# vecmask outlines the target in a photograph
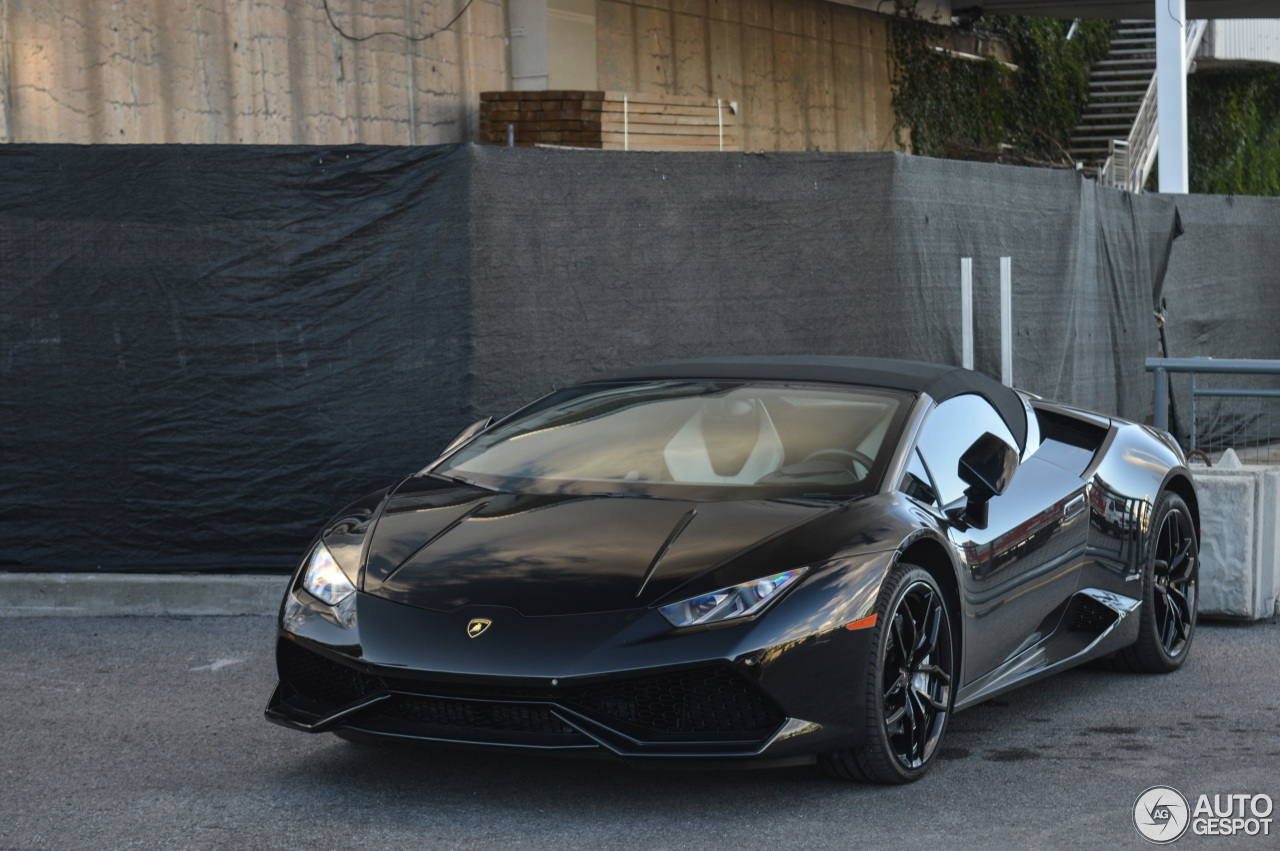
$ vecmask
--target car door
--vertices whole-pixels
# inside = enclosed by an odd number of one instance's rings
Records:
[[[1057,625],[1049,616],[1076,589],[1087,536],[1085,484],[1079,477],[1032,454],[1020,463],[1004,493],[989,500],[986,528],[951,522],[948,535],[965,564],[960,578],[961,608],[965,617],[963,678],[966,684],[1001,666],[1033,645]],[[1017,448],[1011,433],[994,408],[981,396],[966,394],[942,402],[930,412],[916,444],[942,508],[963,507],[967,485],[958,475],[960,456],[987,431]]]

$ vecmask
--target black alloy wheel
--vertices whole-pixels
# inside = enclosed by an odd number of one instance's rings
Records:
[[[1140,672],[1170,672],[1181,666],[1186,658],[1195,630],[1198,608],[1198,579],[1199,573],[1198,538],[1188,506],[1176,493],[1167,492],[1158,499],[1151,527],[1155,532],[1149,543],[1150,557],[1144,574],[1142,611],[1138,642],[1117,653],[1113,660],[1117,667]]]
[[[949,630],[941,592],[925,581],[916,581],[906,589],[891,620],[883,672],[883,702],[884,724],[897,759],[908,769],[920,768],[932,755],[944,729],[950,708],[951,668]]]
[[[1157,629],[1163,649],[1171,657],[1176,657],[1185,651],[1195,624],[1198,573],[1195,540],[1190,528],[1190,521],[1182,512],[1170,511],[1164,517],[1157,536],[1153,565],[1154,598]]]
[[[886,578],[873,635],[873,664],[868,671],[866,729],[862,747],[824,755],[822,762],[828,772],[845,779],[858,779],[884,783],[908,783],[924,775],[938,751],[951,712],[955,663],[949,602],[933,577],[922,568],[901,564]]]

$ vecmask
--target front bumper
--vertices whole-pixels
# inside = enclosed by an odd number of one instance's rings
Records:
[[[358,593],[350,622],[300,610],[296,596],[286,601],[276,652],[280,679],[265,713],[272,722],[311,732],[346,730],[378,737],[640,759],[784,760],[857,745],[861,736],[870,630],[845,629],[875,598],[882,570],[869,564],[866,571],[841,571],[804,583],[763,617],[718,628],[673,630],[655,610],[528,618],[510,609],[475,606],[449,613],[433,612]],[[494,623],[482,636],[470,638],[466,624],[479,616]]]
[[[445,742],[491,747],[561,751],[602,751],[624,757],[755,757],[796,733],[816,733],[818,725],[787,718],[773,700],[747,679],[723,664],[644,673],[538,687],[492,678],[464,682],[444,680],[426,673],[351,667],[283,638],[277,651],[282,677],[267,708],[267,718],[283,725],[312,732],[344,729],[386,738]]]

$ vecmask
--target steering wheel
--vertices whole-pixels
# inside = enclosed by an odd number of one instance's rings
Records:
[[[873,459],[858,451],[841,448],[827,448],[814,451],[802,459],[802,463],[819,459],[823,456],[835,456],[859,479],[864,478],[869,472],[874,463]],[[863,469],[861,473],[852,465],[856,464],[862,465]]]

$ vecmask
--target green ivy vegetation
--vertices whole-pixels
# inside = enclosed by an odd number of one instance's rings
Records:
[[[939,157],[956,156],[977,150],[1051,161],[1063,161],[1071,133],[1088,101],[1089,66],[1106,55],[1115,25],[1112,21],[1081,21],[1072,40],[1066,40],[1072,22],[1055,19],[992,15],[974,21],[975,32],[1001,41],[1009,48],[1011,68],[991,57],[978,60],[955,57],[935,50],[950,30],[913,18],[894,18],[889,25],[895,129],[900,147],[908,133],[912,153]]]
[[[1280,70],[1251,70],[1235,71],[1200,71],[1188,77],[1188,152],[1190,190],[1197,193],[1260,195],[1280,195]]]

